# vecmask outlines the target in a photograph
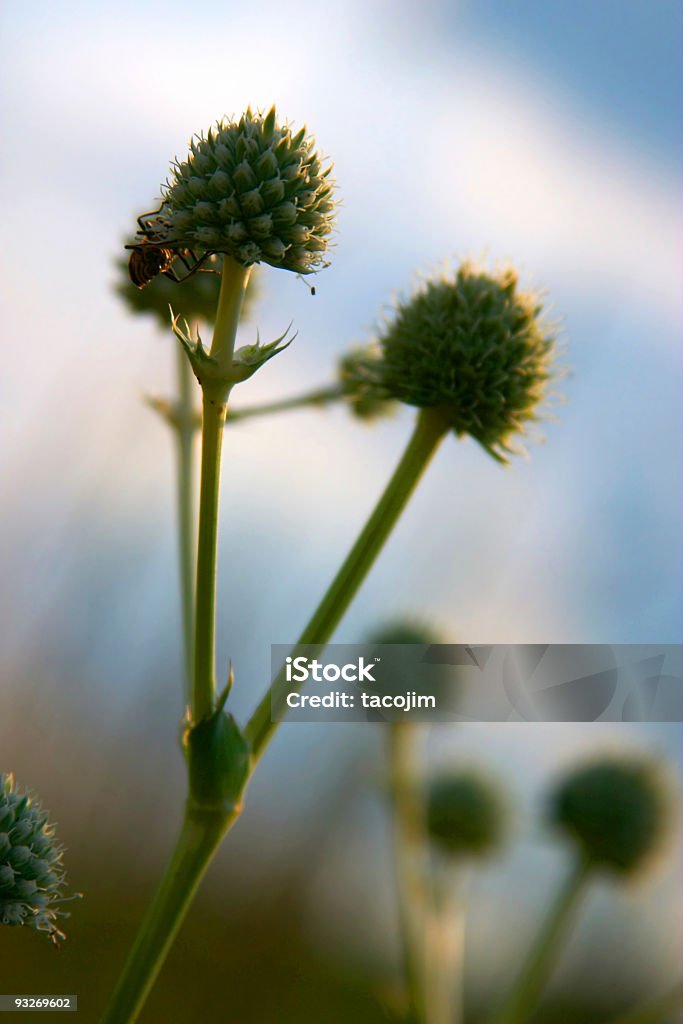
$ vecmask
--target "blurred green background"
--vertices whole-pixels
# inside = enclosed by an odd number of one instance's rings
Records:
[[[416,614],[450,639],[471,642],[679,642],[681,621],[680,432],[675,431],[681,380],[679,189],[680,6],[672,1],[604,0],[600,3],[477,2],[278,4],[70,3],[4,7],[2,38],[5,146],[1,169],[5,232],[0,449],[0,679],[0,767],[37,792],[59,825],[71,885],[87,898],[74,906],[62,949],[27,930],[0,928],[0,990],[79,994],[81,1019],[96,1022],[174,839],[185,789],[179,746],[181,658],[173,497],[173,451],[166,428],[141,401],[142,393],[169,394],[174,372],[172,340],[145,318],[132,319],[114,292],[119,246],[192,133],[252,102],[308,124],[334,162],[344,202],[332,266],[317,278],[315,298],[291,275],[267,271],[242,342],[276,337],[293,318],[299,339],[236,397],[236,405],[273,399],[332,381],[336,359],[351,343],[365,341],[393,292],[443,259],[481,253],[517,262],[530,280],[546,287],[567,339],[567,402],[530,459],[503,473],[471,443],[445,446],[336,638],[356,642],[396,614]],[[379,726],[291,726],[282,728],[250,789],[247,811],[214,864],[142,1018],[146,1021],[307,1022],[396,1021],[400,1006],[399,951],[384,789],[383,735]],[[340,408],[244,423],[226,438],[219,600],[219,667],[235,662],[235,714],[244,719],[268,682],[271,645],[295,638],[387,478],[410,428],[408,411],[368,431]],[[680,730],[676,726],[515,724],[433,729],[426,743],[432,765],[474,757],[505,773],[520,808],[514,843],[473,882],[466,959],[472,1023],[514,975],[523,948],[565,867],[565,851],[538,826],[544,792],[557,772],[596,747],[622,745],[656,751],[680,774]],[[672,984],[682,961],[679,839],[651,883],[631,892],[607,886],[593,892],[538,1022],[599,1022],[610,1011]]]

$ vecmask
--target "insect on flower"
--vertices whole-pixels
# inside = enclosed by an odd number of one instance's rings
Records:
[[[177,283],[181,283],[201,268],[206,259],[214,253],[205,251],[199,258],[192,250],[185,247],[176,247],[171,239],[164,236],[163,221],[157,217],[163,207],[137,218],[139,229],[136,235],[139,240],[124,247],[130,251],[129,266],[129,273],[132,283],[140,289],[149,284],[157,275],[162,274]],[[188,272],[180,278],[173,268],[175,260],[179,260]]]

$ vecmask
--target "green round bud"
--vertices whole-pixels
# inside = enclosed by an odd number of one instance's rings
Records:
[[[232,716],[220,709],[187,730],[185,741],[188,763],[190,796],[195,806],[228,811],[239,810],[243,791],[249,776],[250,754],[248,743]]]
[[[526,423],[536,419],[550,378],[556,345],[555,331],[542,315],[542,305],[537,295],[519,290],[517,272],[510,268],[498,273],[488,273],[466,261],[454,274],[424,281],[409,301],[401,303],[380,334],[381,357],[372,375],[377,393],[420,408],[442,409],[457,436],[470,435],[500,461],[506,461],[514,435],[524,433]]]
[[[48,935],[55,943],[66,936],[57,926],[57,917],[66,916],[56,905],[65,900],[64,891],[63,849],[56,840],[53,826],[48,823],[48,816],[32,796],[18,792],[15,787],[13,776],[2,774],[0,778],[0,923],[12,926],[29,926]]]
[[[188,160],[173,165],[173,180],[163,189],[163,205],[154,226],[159,241],[183,248],[227,253],[244,266],[262,262],[304,275],[323,267],[335,218],[334,184],[330,164],[325,165],[305,127],[294,133],[290,127],[278,123],[274,106],[265,116],[248,110],[238,121],[222,119],[206,134],[193,139]]]
[[[170,307],[189,322],[200,320],[209,325],[214,324],[221,281],[222,257],[219,253],[207,259],[201,270],[178,283],[159,273],[143,289],[134,285],[130,278],[127,258],[118,260],[116,266],[118,277],[115,287],[117,293],[133,314],[151,314],[165,330],[169,327],[171,320]],[[244,297],[241,315],[243,320],[249,317],[254,300],[258,299],[259,283],[258,274],[252,273],[249,286]],[[185,273],[181,267],[180,276]]]
[[[596,868],[604,868],[625,875],[634,873],[646,863],[660,847],[668,832],[673,818],[672,798],[667,778],[660,761],[639,757],[616,756],[594,761],[578,768],[561,781],[551,798],[550,809],[551,820],[577,844],[583,856]]]
[[[396,406],[394,402],[378,393],[373,381],[373,371],[377,366],[381,354],[377,345],[355,346],[340,358],[337,368],[338,375],[343,391],[343,397],[349,409],[356,418],[368,422],[393,414]]]
[[[400,619],[388,623],[372,634],[368,642],[372,644],[389,645],[399,645],[408,644],[428,646],[442,642],[431,628],[411,619]]]
[[[434,845],[447,855],[463,857],[483,857],[495,851],[501,844],[505,836],[507,814],[504,799],[496,783],[479,771],[470,767],[437,776],[429,785],[426,798],[426,826],[427,832]]]

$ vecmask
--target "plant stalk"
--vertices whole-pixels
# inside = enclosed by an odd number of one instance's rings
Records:
[[[333,403],[343,397],[344,391],[341,386],[330,386],[288,398],[231,410],[227,422],[228,426],[246,419],[250,419],[258,416],[267,415],[290,411],[308,407],[319,407]]]
[[[228,814],[188,804],[185,820],[172,860],[142,927],[106,1014],[103,1024],[133,1024],[161,967],[195,891],[221,839],[238,816],[239,808]],[[378,555],[448,427],[447,419],[437,410],[421,410],[413,435],[395,472],[366,525],[302,635],[299,644],[326,643]],[[195,635],[195,667],[192,710],[194,724],[212,713],[215,701],[215,598],[220,450],[229,388],[222,391],[204,388]],[[253,769],[277,725],[271,719],[271,703],[282,701],[285,681],[283,669],[256,710],[244,733],[252,745]],[[230,324],[236,327],[246,280],[244,269],[235,264],[242,276],[239,289],[226,257],[223,282],[233,299],[225,302],[223,286],[211,354],[224,360],[227,347],[216,345],[216,336]],[[234,346],[234,333],[229,343]]]
[[[105,1024],[130,1024],[135,1021],[155,980],[202,877],[222,837],[238,815],[239,807],[230,811],[188,802],[182,828],[168,867],[138,934],[103,1020]],[[194,644],[194,673],[191,699],[192,725],[213,714],[215,702],[215,628],[216,574],[221,448],[230,384],[212,383],[203,387],[202,455],[198,533]],[[236,331],[250,272],[226,255],[210,354],[228,377],[234,351]]]
[[[566,881],[560,890],[529,952],[525,965],[499,1013],[493,1017],[492,1024],[527,1024],[557,961],[562,945],[568,934],[580,900],[586,889],[591,873],[591,863],[580,856]]]
[[[449,429],[447,419],[442,411],[437,409],[423,409],[419,413],[414,431],[406,449],[390,481],[365,526],[299,639],[297,646],[327,643],[374,563],[443,437]],[[286,694],[294,689],[294,684],[287,682],[283,665],[244,729],[245,735],[251,746],[254,765],[263,753],[286,706]]]
[[[202,452],[197,559],[194,649],[194,671],[192,701],[192,719],[196,723],[209,716],[214,709],[215,689],[215,615],[218,524],[222,442],[230,384],[203,386]],[[228,371],[233,357],[237,327],[250,272],[225,254],[221,287],[210,355]]]
[[[413,723],[389,723],[387,730],[390,792],[392,807],[393,847],[400,932],[403,951],[404,972],[410,1013],[416,1024],[427,1024],[429,1017],[427,1010],[427,900],[425,888],[425,862],[426,846],[420,800],[417,788],[416,749],[417,729]]]
[[[194,436],[195,432],[193,398],[194,379],[188,360],[180,345],[176,346],[178,399],[176,420],[173,425],[176,437],[177,463],[177,500],[179,559],[185,676],[185,704],[189,705],[191,700],[193,672],[195,555],[194,546]]]
[[[221,812],[203,812],[196,809],[187,812],[182,829],[170,862],[157,892],[141,926],[125,967],[102,1020],[104,1024],[128,1024],[135,1021],[156,979],[196,890],[221,839],[231,822],[231,818]]]

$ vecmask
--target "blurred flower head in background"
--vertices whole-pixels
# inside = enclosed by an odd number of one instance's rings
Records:
[[[591,866],[608,870],[621,875],[634,875],[651,863],[671,834],[676,816],[676,804],[670,779],[663,763],[658,759],[645,756],[598,756],[566,776],[557,787],[551,801],[550,818],[577,846],[581,855]]]

